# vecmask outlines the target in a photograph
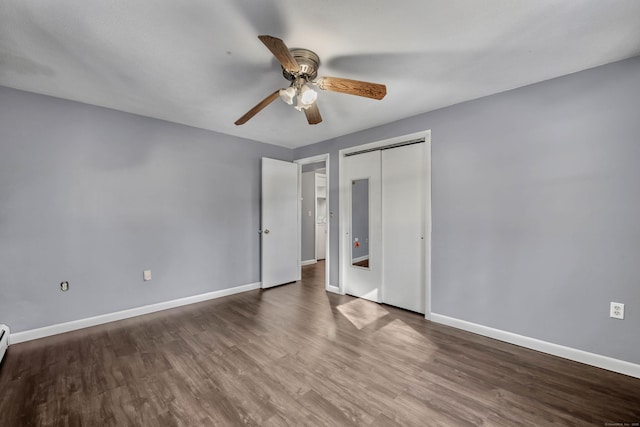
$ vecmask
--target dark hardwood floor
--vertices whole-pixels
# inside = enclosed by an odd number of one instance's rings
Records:
[[[449,426],[478,425],[502,426],[595,425],[640,422],[640,380],[576,363],[425,321],[420,315],[354,298],[326,293],[323,288],[323,263],[303,268],[303,281],[263,291],[258,290],[11,346],[0,370],[0,426],[173,426],[240,425],[273,426],[283,425]]]

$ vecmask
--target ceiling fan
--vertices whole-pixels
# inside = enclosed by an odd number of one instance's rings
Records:
[[[288,87],[276,90],[261,101],[236,121],[234,125],[242,125],[279,97],[289,105],[293,105],[294,99],[297,101],[294,107],[299,111],[304,111],[309,125],[319,124],[322,120],[316,101],[317,93],[312,86],[325,90],[349,94],[380,100],[386,95],[386,85],[334,77],[321,77],[316,80],[317,72],[320,62],[318,55],[308,49],[289,49],[281,39],[267,35],[260,35],[259,38],[281,64],[284,78],[291,82]]]

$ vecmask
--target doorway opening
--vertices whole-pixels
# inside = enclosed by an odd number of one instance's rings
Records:
[[[330,286],[330,241],[331,213],[329,209],[329,174],[330,170],[329,159],[329,153],[297,160],[294,162],[300,165],[301,169],[299,188],[300,204],[300,249],[301,269],[313,270],[313,275],[318,276],[318,281],[324,284],[325,289],[336,293],[337,287]]]

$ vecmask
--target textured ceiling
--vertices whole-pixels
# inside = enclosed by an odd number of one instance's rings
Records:
[[[56,0],[0,0],[0,85],[106,107],[289,147],[298,147],[404,118],[442,107],[600,65],[640,54],[640,0],[535,0],[443,0],[439,1],[321,0],[310,2],[295,0]],[[335,76],[387,84],[388,95],[381,101],[330,92],[320,92],[318,104],[324,120],[320,125],[308,126],[304,114],[277,100],[242,127],[232,123],[269,93],[287,84],[276,61],[257,37],[261,33],[282,38],[290,48],[301,47],[313,50],[321,57],[320,76]]]

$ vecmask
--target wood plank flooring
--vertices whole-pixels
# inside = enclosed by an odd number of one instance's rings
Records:
[[[640,380],[532,351],[425,321],[420,315],[358,299],[326,293],[323,288],[324,263],[304,267],[302,282],[264,290],[258,290],[11,346],[0,370],[0,426],[306,426],[453,426],[476,425],[501,426],[595,425],[640,422]]]

